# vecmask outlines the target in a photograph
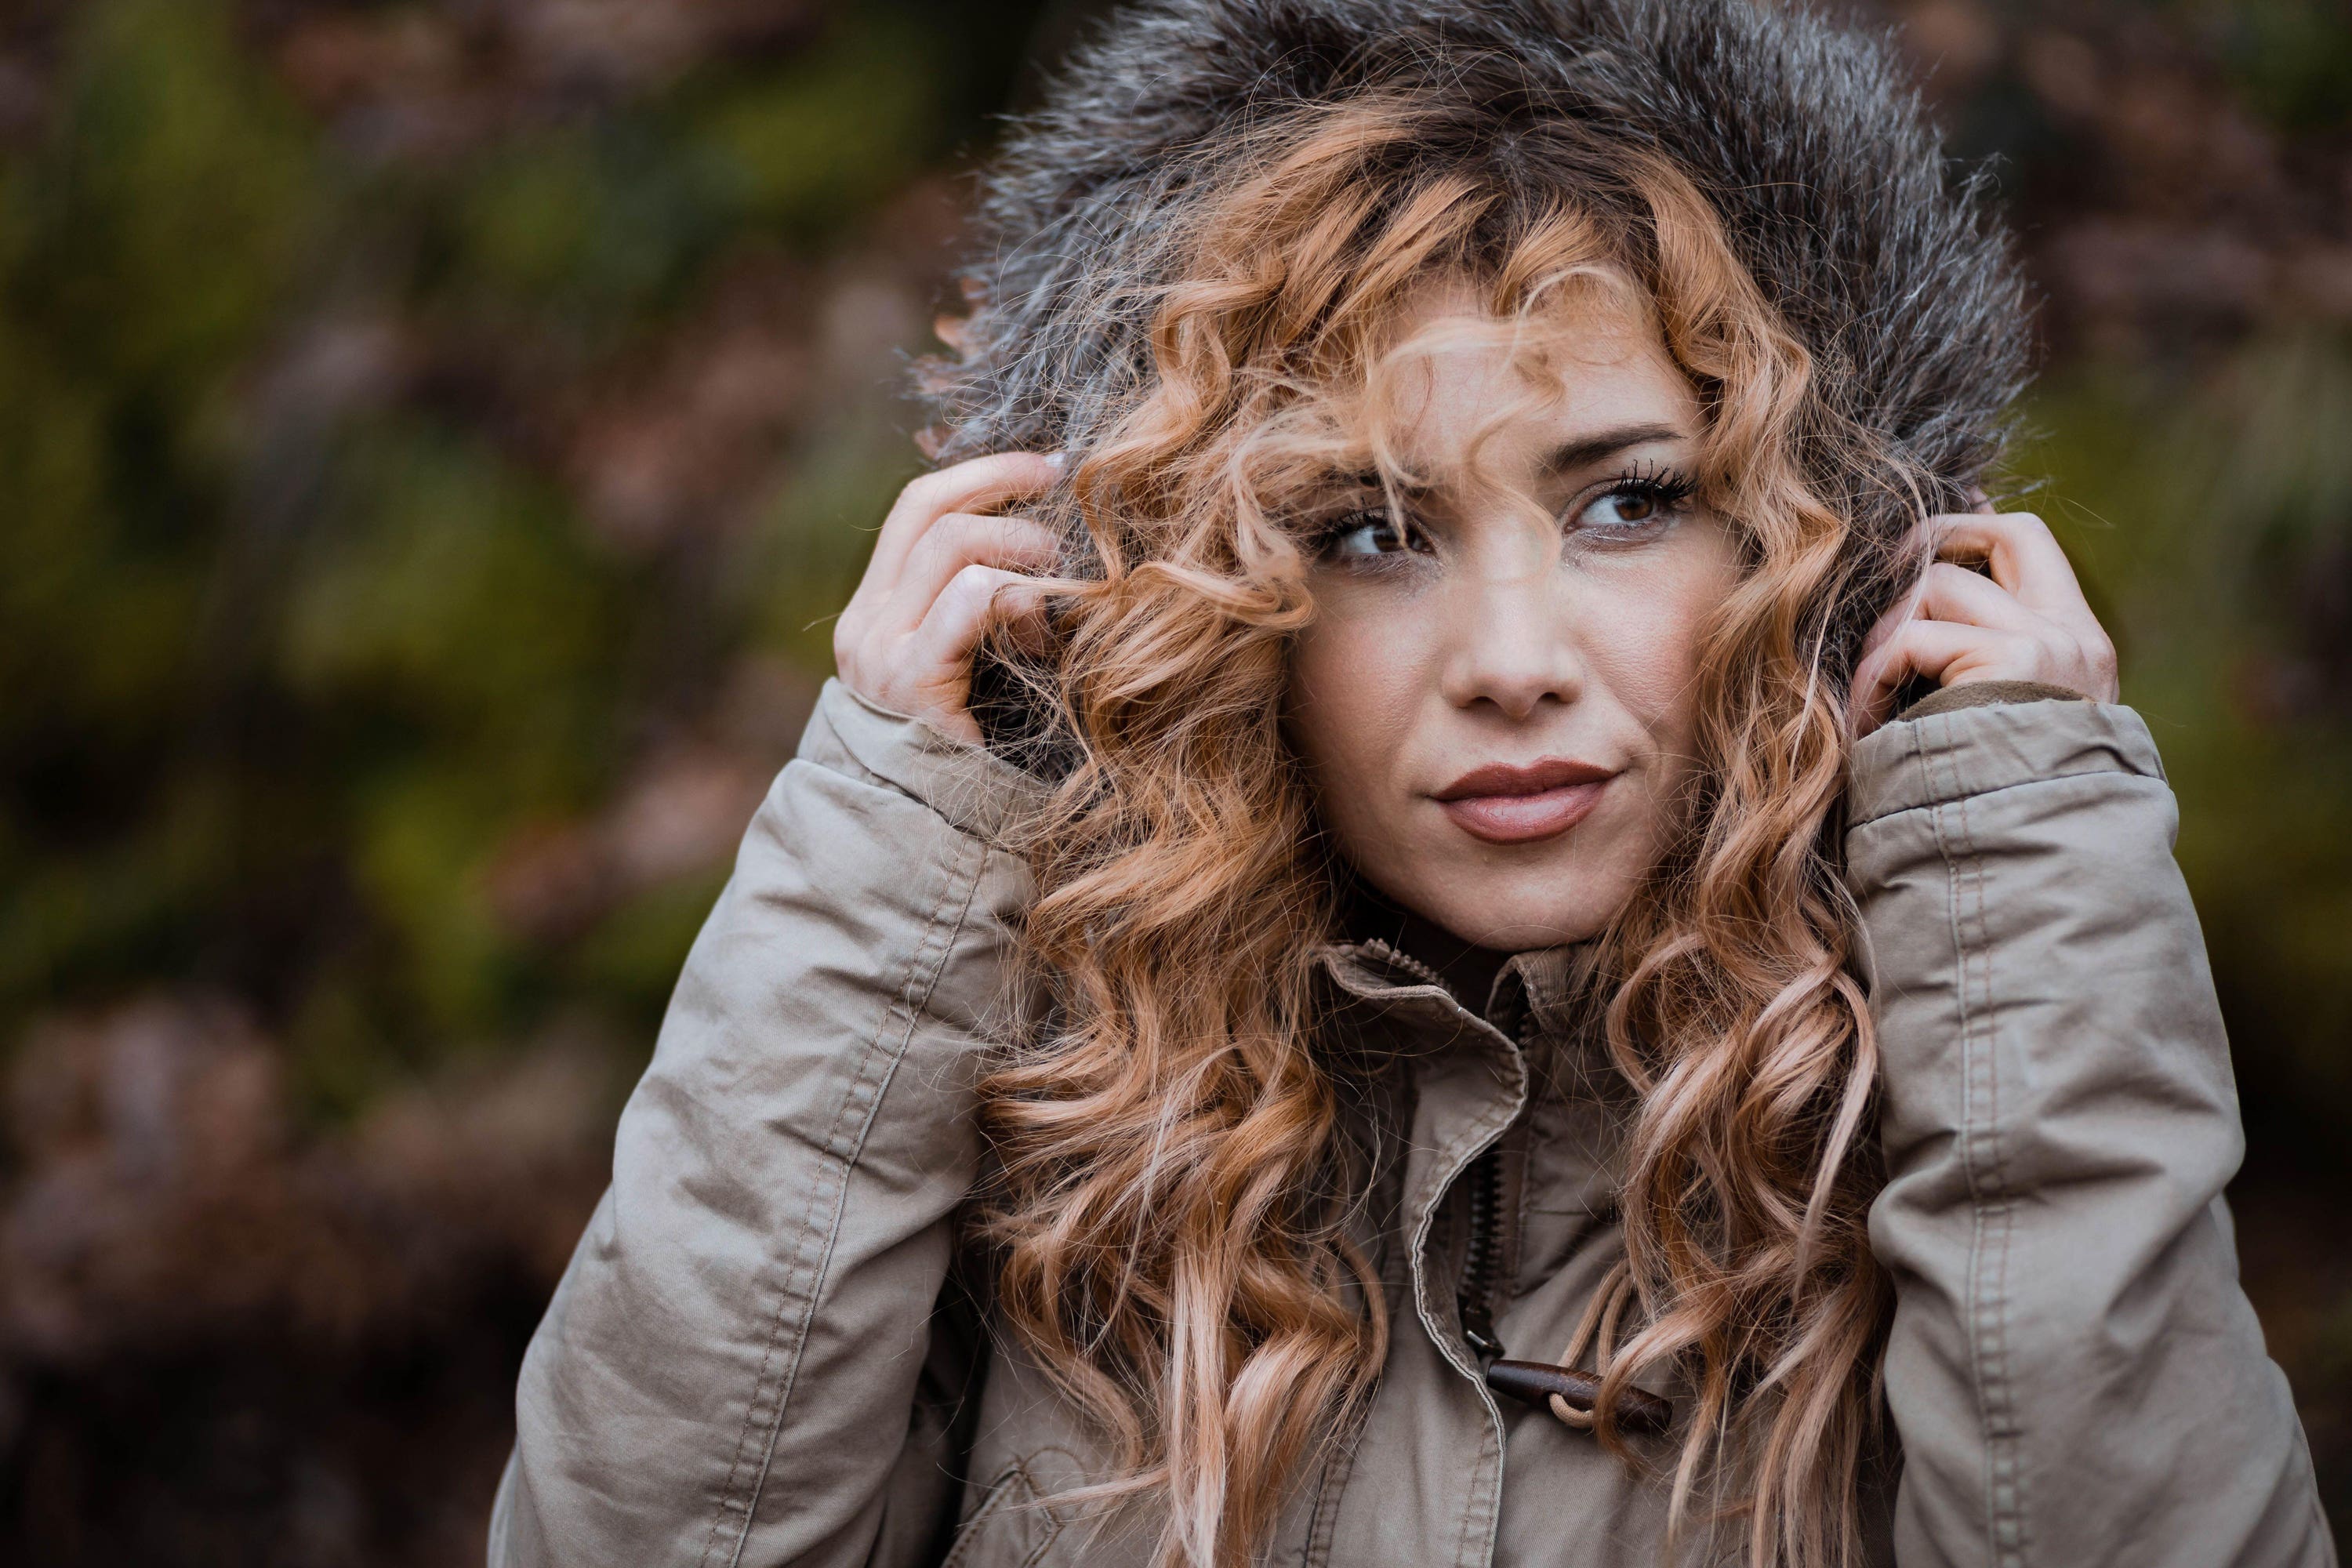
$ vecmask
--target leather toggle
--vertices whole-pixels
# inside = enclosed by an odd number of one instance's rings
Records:
[[[1588,1373],[1574,1371],[1556,1364],[1500,1359],[1486,1366],[1485,1377],[1490,1387],[1536,1408],[1550,1411],[1555,1395],[1578,1414],[1591,1415],[1601,1383],[1599,1377]],[[1630,1432],[1654,1436],[1665,1431],[1672,1422],[1672,1403],[1638,1388],[1627,1387],[1617,1402],[1616,1425]]]

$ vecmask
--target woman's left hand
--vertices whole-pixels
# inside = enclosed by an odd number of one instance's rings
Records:
[[[1946,689],[1991,681],[2028,681],[2062,687],[2095,700],[2113,701],[2118,697],[2116,650],[2090,607],[2063,549],[2041,519],[2030,513],[1994,513],[1986,502],[1975,512],[1933,516],[1923,525],[1936,540],[1936,558],[1918,584],[1880,619],[1866,638],[1853,684],[1859,732],[1867,734],[1889,719],[1896,690],[1916,675],[1933,679]],[[1965,563],[1986,563],[1989,577]]]

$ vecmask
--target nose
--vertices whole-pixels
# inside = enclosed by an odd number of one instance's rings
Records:
[[[1516,721],[1532,717],[1546,700],[1572,705],[1582,692],[1586,673],[1578,645],[1576,608],[1559,574],[1538,568],[1465,580],[1449,597],[1449,653],[1441,675],[1441,689],[1447,701],[1465,710],[1486,704]]]

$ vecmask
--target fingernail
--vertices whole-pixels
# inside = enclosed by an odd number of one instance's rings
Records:
[[[1059,469],[1066,465],[1068,453],[1061,451],[1056,451],[1045,455],[1045,460],[1055,468]]]

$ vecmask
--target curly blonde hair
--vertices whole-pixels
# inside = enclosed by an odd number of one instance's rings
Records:
[[[1051,1005],[984,1081],[982,1118],[999,1165],[982,1215],[997,1259],[1001,1324],[1101,1436],[1117,1468],[1091,1496],[1165,1501],[1165,1558],[1205,1568],[1244,1563],[1267,1539],[1291,1481],[1370,1394],[1386,1346],[1381,1289],[1341,1226],[1360,1176],[1338,1130],[1349,1070],[1318,1033],[1317,948],[1336,934],[1335,873],[1282,718],[1291,645],[1314,615],[1293,509],[1349,437],[1328,429],[1330,388],[1362,387],[1409,296],[1441,277],[1475,287],[1498,321],[1528,321],[1612,286],[1636,295],[1707,412],[1700,491],[1738,540],[1745,570],[1703,644],[1698,789],[1680,839],[1604,938],[1609,1048],[1640,1100],[1622,1167],[1623,1291],[1638,1328],[1608,1369],[1596,1430],[1620,1454],[1614,1404],[1643,1367],[1679,1363],[1697,1391],[1673,1474],[1673,1530],[1738,1514],[1752,1561],[1824,1568],[1854,1561],[1889,1292],[1866,1245],[1876,1057],[1836,854],[1846,747],[1845,694],[1821,657],[1834,609],[1862,570],[1847,521],[1802,482],[1798,445],[1868,438],[1823,423],[1808,358],[1735,258],[1706,198],[1670,162],[1598,139],[1572,144],[1574,201],[1523,189],[1430,99],[1370,94],[1268,116],[1191,187],[1170,171],[1176,283],[1101,304],[1148,317],[1150,363],[1055,500],[1087,583],[1058,612],[1055,657],[1016,664],[1061,777],[1028,846],[1037,881],[1023,946]]]

